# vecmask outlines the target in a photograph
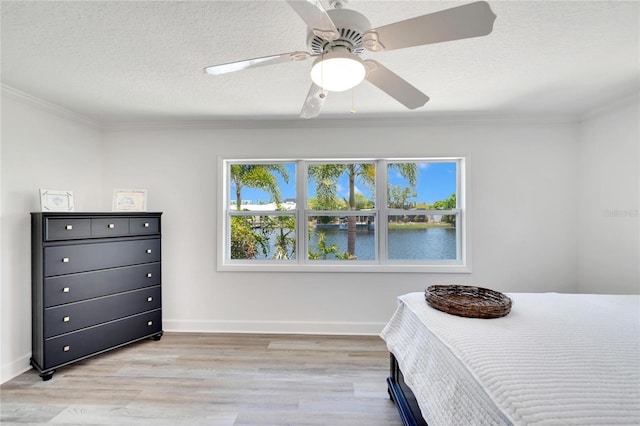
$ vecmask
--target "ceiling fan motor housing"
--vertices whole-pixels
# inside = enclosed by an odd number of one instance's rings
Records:
[[[336,40],[330,41],[322,38],[314,34],[313,29],[308,29],[307,43],[311,51],[312,55],[321,55],[330,51],[335,47],[339,46],[347,49],[352,53],[360,55],[365,49],[363,45],[363,34],[371,28],[371,24],[367,18],[361,14],[353,10],[347,9],[333,9],[326,11],[338,30],[340,35]]]

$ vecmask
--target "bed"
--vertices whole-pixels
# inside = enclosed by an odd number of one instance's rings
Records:
[[[512,425],[557,424],[595,425],[640,424],[640,295],[587,295],[550,293],[538,294],[523,293],[509,294],[513,301],[511,314],[494,320],[457,317],[432,308],[425,302],[424,293],[411,293],[399,297],[397,310],[381,333],[390,352],[391,372],[388,380],[389,394],[396,404],[405,425]]]

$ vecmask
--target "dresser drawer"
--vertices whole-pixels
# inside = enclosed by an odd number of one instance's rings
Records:
[[[150,234],[160,233],[160,222],[159,218],[156,217],[152,218],[129,218],[129,231],[131,235]]]
[[[47,277],[110,268],[154,262],[159,262],[161,258],[160,251],[160,238],[88,244],[80,244],[61,246],[44,247],[44,275]]]
[[[93,218],[91,221],[91,237],[125,236],[129,234],[129,218]]]
[[[75,332],[44,340],[44,363],[43,370],[53,368],[87,356],[91,355],[146,337],[162,332],[161,315],[161,309],[148,312]]]
[[[139,290],[63,305],[45,309],[44,314],[44,337],[47,338],[129,316],[143,312],[161,308],[161,291],[160,286],[156,286]]]
[[[161,263],[152,263],[97,271],[50,277],[44,279],[43,291],[44,307],[48,308],[54,306],[93,298],[161,284]]]
[[[65,240],[71,239],[88,238],[91,234],[91,219],[86,219],[72,218],[68,219],[60,218],[47,218],[45,221],[45,228],[44,237],[46,241]]]

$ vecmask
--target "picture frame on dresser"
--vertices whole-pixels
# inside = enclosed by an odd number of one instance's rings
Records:
[[[54,211],[73,212],[75,208],[74,205],[73,191],[44,189],[39,189],[41,211]]]
[[[143,189],[114,189],[112,211],[146,211],[147,199],[147,190]]]
[[[32,309],[32,356],[30,362],[44,380],[50,380],[57,369],[86,358],[147,338],[160,339],[163,333],[162,324],[161,212],[130,212],[114,213],[36,212],[31,214]]]

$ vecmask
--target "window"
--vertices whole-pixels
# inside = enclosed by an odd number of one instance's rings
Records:
[[[465,158],[363,159],[220,160],[223,201],[220,225],[219,270],[374,271],[469,272],[467,224],[468,210],[465,205],[464,180]]]
[[[285,162],[261,163],[257,162],[245,163],[234,163],[228,162],[226,180],[228,188],[227,204],[225,208],[228,214],[225,226],[229,239],[226,245],[226,258],[231,261],[268,260],[286,261],[296,259],[296,240],[297,218],[295,192],[295,178],[296,170],[295,163]],[[252,199],[245,198],[248,194]]]

